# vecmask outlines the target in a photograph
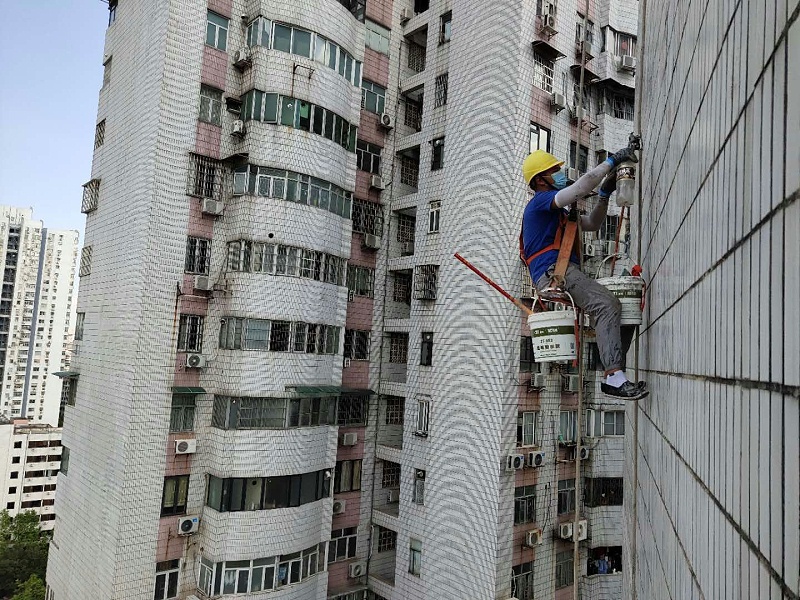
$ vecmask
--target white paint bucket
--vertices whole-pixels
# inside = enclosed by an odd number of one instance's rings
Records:
[[[531,332],[534,357],[536,363],[571,361],[576,359],[575,320],[575,310],[570,306],[562,310],[534,313],[528,317],[528,324]]]
[[[639,277],[631,277],[617,276],[597,279],[596,281],[608,289],[616,297],[620,300],[622,306],[621,315],[621,325],[640,325],[642,321],[642,313],[641,306],[644,284],[643,280]]]

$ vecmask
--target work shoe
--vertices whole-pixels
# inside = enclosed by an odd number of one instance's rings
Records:
[[[615,398],[627,400],[638,400],[650,395],[644,382],[635,383],[628,381],[617,387],[612,386],[605,383],[601,383],[601,390],[605,395]]]

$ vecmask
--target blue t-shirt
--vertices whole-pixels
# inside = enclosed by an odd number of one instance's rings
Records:
[[[545,247],[553,243],[560,224],[560,216],[569,214],[568,209],[551,208],[558,190],[550,190],[543,192],[537,192],[526,206],[523,216],[522,237],[524,252],[524,256],[530,256]],[[530,263],[529,269],[534,285],[551,265],[555,264],[558,256],[558,250],[553,249],[540,255]],[[579,264],[580,260],[574,253],[570,256],[572,262]]]

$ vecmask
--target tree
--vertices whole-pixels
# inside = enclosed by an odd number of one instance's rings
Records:
[[[44,581],[46,571],[48,547],[50,539],[49,535],[41,530],[39,523],[39,516],[33,511],[22,512],[12,517],[4,509],[0,514],[0,598],[14,594],[23,581],[26,586],[32,575],[36,575],[39,581]]]
[[[27,581],[24,583],[19,584],[16,594],[10,600],[44,600],[45,598],[46,590],[44,582],[35,574],[31,574]]]

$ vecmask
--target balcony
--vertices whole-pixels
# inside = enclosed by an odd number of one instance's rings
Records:
[[[582,600],[604,600],[608,598],[622,598],[622,572],[617,572],[608,574],[584,575],[581,584],[581,596]]]

